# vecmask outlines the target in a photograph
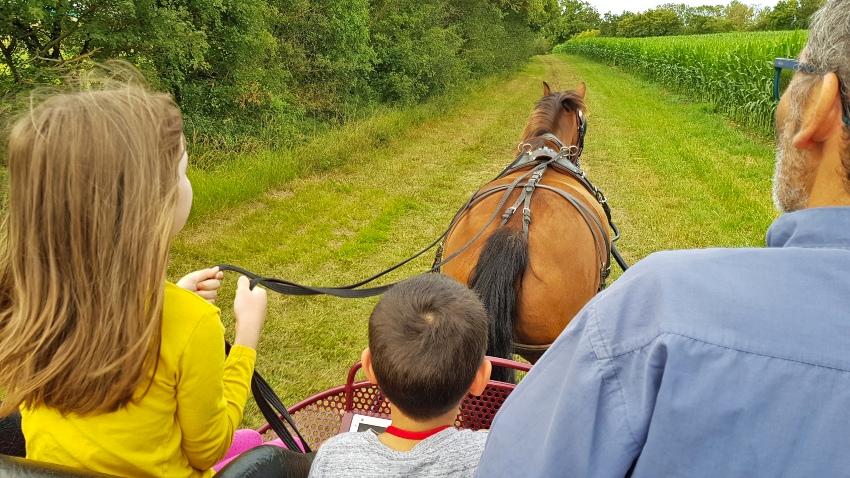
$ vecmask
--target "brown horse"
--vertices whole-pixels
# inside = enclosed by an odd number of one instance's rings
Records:
[[[585,86],[583,82],[575,91],[553,92],[544,81],[544,94],[528,120],[518,147],[519,157],[501,175],[478,191],[463,210],[454,218],[452,227],[443,244],[442,259],[445,263],[441,271],[470,286],[483,300],[491,319],[488,346],[488,355],[507,357],[516,352],[533,363],[557,337],[573,317],[603,286],[609,270],[613,231],[604,197],[585,177],[578,164],[584,137]],[[512,374],[494,376],[502,380],[513,380]]]

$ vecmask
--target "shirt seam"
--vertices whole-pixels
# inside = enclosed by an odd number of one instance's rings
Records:
[[[644,344],[623,352],[607,357],[607,359],[612,360],[637,352],[649,346],[660,337],[666,335],[676,336],[717,347],[745,354],[776,359],[799,364],[806,365],[844,373],[850,373],[850,370],[809,361],[761,352],[751,351],[698,338],[679,332],[664,331],[659,333],[650,339]]]
[[[586,310],[590,317],[590,325],[596,330],[591,330],[590,339],[593,352],[600,367],[605,367],[609,368],[614,380],[616,388],[624,409],[624,421],[630,437],[635,446],[639,448],[641,446],[638,440],[629,418],[629,411],[624,388],[618,374],[617,367],[613,364],[613,360],[606,364],[606,360],[600,358],[595,348],[593,335],[597,335],[597,339],[603,350],[606,354],[610,354],[607,344],[599,326],[597,311],[596,307],[590,307]],[[605,379],[603,374],[603,381]]]
[[[768,248],[789,249],[834,249],[841,250],[845,251],[850,250],[850,245],[844,244],[824,244],[820,245],[798,244],[785,244],[773,246],[768,244]]]

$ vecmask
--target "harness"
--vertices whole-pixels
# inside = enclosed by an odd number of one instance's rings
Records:
[[[328,295],[343,298],[363,298],[379,295],[387,291],[394,283],[373,287],[363,287],[416,259],[438,245],[436,256],[430,272],[439,272],[441,267],[461,254],[474,244],[501,214],[502,224],[506,224],[522,204],[523,208],[523,229],[527,235],[531,219],[531,198],[536,189],[546,189],[558,194],[572,204],[579,212],[594,236],[601,269],[600,289],[604,287],[605,281],[609,275],[612,255],[624,272],[629,267],[613,243],[620,237],[619,230],[611,219],[611,212],[604,194],[591,183],[579,166],[579,161],[583,148],[587,125],[583,112],[577,109],[579,138],[576,145],[566,146],[554,135],[548,133],[538,137],[559,147],[557,152],[544,144],[543,148],[534,149],[526,143],[521,145],[521,151],[517,158],[496,177],[493,181],[526,168],[531,168],[509,183],[478,191],[458,210],[448,228],[431,243],[410,257],[364,280],[349,285],[333,287],[320,287],[308,286],[285,280],[261,276],[236,266],[225,264],[220,265],[220,270],[237,272],[251,279],[252,287],[258,284],[281,294],[306,296],[311,295]],[[483,226],[460,248],[447,257],[443,258],[443,242],[449,235],[462,215],[486,197],[501,192],[502,196],[498,205]],[[602,224],[593,210],[582,201],[566,191],[539,183],[548,167],[574,178],[596,198],[605,213],[608,224],[614,234],[610,241]],[[509,198],[517,188],[522,188],[521,199],[504,209]]]
[[[524,169],[531,168],[528,172],[513,182],[481,190],[475,193],[466,206],[459,211],[452,220],[449,230],[449,234],[459,220],[471,207],[495,193],[502,192],[506,195],[496,209],[495,213],[501,213],[501,225],[505,226],[521,207],[522,213],[522,229],[527,239],[532,217],[531,203],[534,192],[539,189],[544,189],[559,195],[573,206],[579,213],[593,236],[598,260],[600,265],[600,290],[604,288],[611,271],[611,260],[612,256],[625,272],[628,267],[614,244],[620,237],[619,227],[613,222],[610,207],[603,192],[590,181],[580,165],[587,125],[583,112],[576,109],[578,121],[578,140],[576,145],[567,146],[554,134],[546,133],[537,137],[545,143],[535,150],[529,142],[521,143],[518,147],[520,154],[493,181],[506,177]],[[572,178],[593,196],[602,208],[613,235],[609,240],[607,232],[593,209],[582,200],[569,192],[552,186],[540,183],[548,168]],[[481,235],[478,234],[457,252],[445,259],[442,258],[443,242],[439,246],[432,270],[439,271],[441,266],[458,255]],[[503,210],[506,199],[518,187],[522,188],[518,197],[510,206]],[[554,144],[558,151],[549,147],[546,142]],[[489,226],[492,221],[488,221],[480,233]]]

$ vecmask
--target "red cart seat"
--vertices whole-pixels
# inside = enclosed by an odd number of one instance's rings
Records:
[[[289,411],[304,438],[314,450],[327,439],[339,433],[344,416],[349,412],[385,418],[389,418],[390,410],[387,402],[377,387],[367,381],[355,381],[357,373],[362,365],[358,362],[351,367],[345,384],[314,395],[290,407]],[[489,429],[495,415],[507,397],[515,389],[515,384],[491,380],[480,397],[468,395],[461,404],[461,409],[455,423],[458,428],[479,429]],[[494,367],[504,367],[526,372],[530,369],[530,365],[501,358],[487,357]],[[257,430],[261,433],[273,433],[267,425]]]

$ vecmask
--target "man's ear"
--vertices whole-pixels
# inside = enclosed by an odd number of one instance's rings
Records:
[[[545,96],[549,96],[551,93],[551,89],[549,85],[546,81],[543,81],[544,90],[543,94],[544,98]]]
[[[469,393],[475,396],[480,396],[484,391],[490,379],[492,368],[491,362],[485,358],[477,371],[469,390]]]
[[[819,84],[813,86],[802,112],[802,125],[799,132],[794,136],[792,144],[798,149],[807,150],[824,142],[834,134],[840,133],[842,124],[842,115],[840,85],[838,77],[833,71],[823,76]]]
[[[361,354],[361,360],[362,368],[369,382],[373,384],[378,385],[378,383],[374,371],[372,361],[372,355],[369,347],[365,348]]]
[[[576,87],[575,91],[578,96],[582,98],[585,98],[586,92],[586,85],[583,81]]]

